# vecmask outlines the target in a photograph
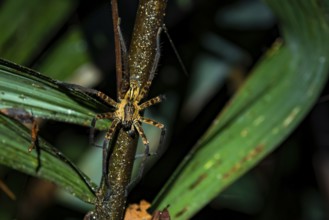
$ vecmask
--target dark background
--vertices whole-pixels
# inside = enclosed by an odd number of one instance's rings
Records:
[[[256,62],[280,35],[280,31],[274,16],[262,2],[254,0],[239,0],[224,1],[212,0],[204,1],[200,0],[180,1],[168,1],[166,24],[170,35],[187,69],[188,75],[184,74],[166,36],[162,34],[161,45],[162,55],[157,74],[151,89],[150,98],[159,94],[167,94],[168,100],[160,105],[172,107],[153,107],[154,114],[159,110],[167,112],[163,118],[168,126],[167,150],[164,154],[129,195],[128,203],[137,203],[144,198],[151,202],[182,159],[206,130],[228,100],[241,85]],[[287,219],[307,219],[317,220],[328,219],[329,172],[328,165],[329,125],[328,102],[318,102],[311,112],[282,145],[232,186],[226,190],[198,213],[192,219],[262,219],[266,220]],[[44,42],[40,48],[21,64],[37,69],[49,53],[72,26],[78,26],[82,32],[92,62],[101,74],[101,78],[94,87],[115,98],[116,87],[115,81],[113,34],[109,1],[94,1],[80,0],[61,26]],[[16,217],[20,219],[82,219],[85,213],[84,209],[74,208],[57,201],[54,197],[56,186],[33,178],[1,166],[0,172],[2,180],[13,190],[17,197],[16,201],[9,200],[4,193],[0,193],[0,213],[12,219]],[[56,122],[42,122],[41,136],[66,153],[74,160],[79,160],[82,153],[88,149],[88,128]],[[138,1],[122,0],[119,4],[119,10],[122,21],[121,27],[128,46]],[[62,149],[61,145],[67,141],[71,142],[76,138],[80,148]],[[205,81],[198,81],[200,76],[207,76]],[[105,37],[105,43],[101,43],[99,36]],[[322,97],[329,93],[327,87],[323,93]],[[206,74],[217,68],[210,76]],[[46,8],[52,4],[43,3]],[[6,1],[0,1],[0,6]]]

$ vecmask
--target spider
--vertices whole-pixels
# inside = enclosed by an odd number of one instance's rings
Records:
[[[112,98],[99,91],[83,88],[87,92],[95,95],[108,105],[114,108],[114,111],[98,114],[92,119],[91,126],[91,142],[93,139],[93,134],[97,120],[102,119],[109,119],[113,121],[107,132],[103,144],[103,150],[107,149],[109,144],[112,140],[117,129],[121,127],[132,137],[134,137],[137,131],[138,135],[140,136],[145,147],[145,155],[150,156],[149,147],[149,142],[140,123],[145,123],[161,129],[161,134],[159,142],[159,147],[163,142],[166,131],[165,125],[152,119],[143,117],[140,112],[151,106],[159,103],[165,99],[165,96],[161,95],[150,99],[144,102],[141,102],[147,95],[156,71],[156,70],[160,56],[160,38],[161,28],[158,29],[156,44],[156,52],[153,64],[147,81],[144,85],[140,85],[140,82],[128,74],[127,67],[127,51],[121,32],[120,27],[118,27],[121,47],[123,54],[124,61],[123,62],[125,71],[124,72],[122,85],[118,101],[113,100]]]

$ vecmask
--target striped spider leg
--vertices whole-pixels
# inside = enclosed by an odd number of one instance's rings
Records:
[[[140,86],[138,81],[132,77],[127,76],[129,75],[125,60],[127,57],[127,53],[121,33],[120,28],[118,27],[120,36],[121,46],[123,53],[125,71],[124,72],[123,80],[129,80],[129,84],[127,82],[123,82],[120,91],[119,97],[117,102],[103,93],[95,90],[86,91],[93,94],[115,109],[114,111],[98,114],[93,118],[91,125],[92,128],[91,133],[91,141],[93,138],[93,133],[97,120],[102,119],[109,119],[113,121],[107,132],[102,146],[103,152],[103,176],[107,178],[107,155],[109,151],[108,147],[113,138],[116,131],[119,127],[123,128],[132,138],[135,135],[136,131],[141,138],[145,148],[145,153],[137,179],[141,178],[144,167],[145,158],[150,155],[149,148],[149,142],[140,123],[149,124],[161,129],[161,133],[159,145],[162,145],[165,136],[166,130],[165,126],[163,124],[151,119],[141,116],[140,112],[147,108],[163,101],[165,97],[160,95],[141,103],[141,102],[147,95],[153,79],[160,56],[160,42],[159,37],[161,32],[161,28],[159,29],[157,37],[157,48],[156,53],[149,77],[146,83],[142,86]],[[123,85],[128,85],[130,86],[126,89]]]

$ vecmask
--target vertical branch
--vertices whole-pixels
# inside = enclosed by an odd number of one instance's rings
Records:
[[[94,219],[101,220],[119,220],[123,219],[124,212],[126,207],[127,187],[129,185],[134,161],[137,143],[137,138],[133,139],[124,131],[121,129],[118,135],[112,152],[109,159],[109,171],[108,175],[109,185],[103,181],[97,194],[97,200],[95,206],[95,210],[87,214],[84,220],[90,220]],[[107,187],[110,186],[110,189]]]
[[[135,24],[130,47],[128,62],[129,62],[130,75],[131,79],[132,77],[139,80],[141,84],[146,82],[150,73],[154,59],[156,51],[156,40],[158,29],[162,27],[165,14],[166,0],[140,0],[140,4],[137,12]]]
[[[117,97],[121,96],[120,95],[120,87],[122,79],[122,58],[120,42],[118,28],[119,22],[118,5],[117,0],[111,0],[112,12],[113,28],[114,34],[115,52],[116,66],[116,70],[117,90]]]
[[[118,136],[113,147],[113,151],[109,154],[108,163],[108,176],[109,183],[102,182],[97,195],[97,200],[94,211],[87,214],[85,219],[94,219],[119,220],[123,219],[124,211],[126,206],[126,202],[128,186],[131,180],[131,176],[137,145],[138,135],[134,138],[130,137],[125,130],[120,129]],[[156,44],[157,32],[163,25],[163,19],[165,14],[166,0],[140,0],[139,7],[137,13],[128,59],[128,64],[130,72],[130,77],[139,81],[140,85],[144,84],[147,80],[152,68],[155,59],[156,49]],[[119,92],[122,78],[122,69],[120,41],[117,27],[118,23],[118,17],[117,4],[116,0],[112,0],[112,9],[116,49],[116,62],[117,80],[121,82],[117,84]],[[118,75],[120,73],[120,79]]]
[[[130,77],[140,81],[140,85],[146,82],[151,71],[154,62],[156,50],[156,41],[158,29],[162,27],[165,13],[166,4],[166,0],[140,0],[131,42],[128,58],[128,62]],[[109,173],[108,177],[110,182],[111,190],[111,194],[108,202],[110,215],[110,219],[118,220],[123,218],[124,210],[126,205],[127,187],[130,181],[137,144],[138,136],[133,139],[124,131],[121,128],[119,134],[109,161]]]

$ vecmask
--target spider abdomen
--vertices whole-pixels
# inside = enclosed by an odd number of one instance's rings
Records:
[[[125,101],[127,102],[122,102],[120,103],[121,105],[118,112],[119,113],[119,117],[121,120],[122,127],[126,130],[130,130],[133,125],[134,120],[139,117],[138,104],[133,101]]]

